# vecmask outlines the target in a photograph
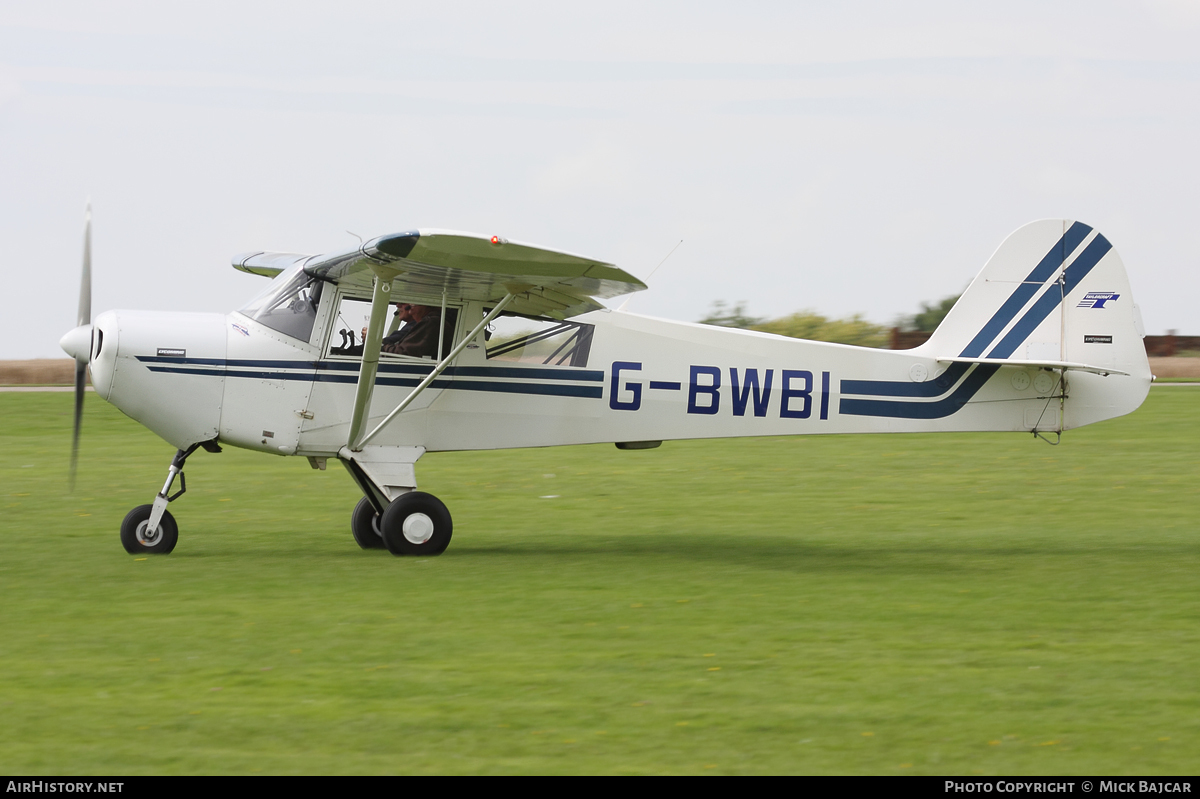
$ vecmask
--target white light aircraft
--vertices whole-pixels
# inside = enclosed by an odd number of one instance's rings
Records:
[[[664,440],[752,436],[935,431],[1022,431],[1044,436],[1133,412],[1142,403],[1153,380],[1142,341],[1144,333],[1121,259],[1105,237],[1080,221],[1043,219],[1020,228],[1004,241],[926,344],[906,351],[879,350],[652,318],[605,308],[599,301],[646,288],[637,278],[606,262],[493,237],[438,230],[414,230],[376,238],[348,251],[322,256],[258,252],[235,256],[233,267],[271,280],[261,293],[233,314],[115,311],[90,319],[90,211],[78,324],[60,343],[76,360],[75,464],[86,367],[99,395],[179,449],[153,502],[131,510],[121,526],[121,542],[130,553],[170,553],[179,533],[167,506],[184,492],[183,464],[199,448],[218,453],[223,444],[306,459],[317,470],[336,458],[365,495],[351,515],[351,531],[361,548],[386,548],[395,555],[437,555],[446,549],[452,534],[451,514],[437,497],[416,490],[415,464],[426,453],[611,442],[628,451],[656,447]]]

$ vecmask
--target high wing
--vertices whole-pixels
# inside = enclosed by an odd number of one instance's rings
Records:
[[[372,307],[363,352],[345,456],[351,459],[449,366],[468,343],[503,310],[524,315],[562,319],[603,308],[597,301],[647,288],[640,280],[609,263],[503,239],[459,232],[427,229],[408,231],[375,238],[352,250],[331,255],[307,256],[287,253],[247,253],[233,258],[235,269],[271,277],[300,262],[306,274],[372,295]],[[377,370],[385,317],[392,294],[408,297],[491,303],[488,313],[371,433],[366,430]]]
[[[598,301],[647,288],[641,281],[610,263],[495,237],[425,228],[375,238],[354,249],[332,255],[310,256],[304,262],[304,272],[324,280],[370,292],[376,275],[391,282],[393,292],[406,296],[442,297],[488,302],[514,295],[506,309],[513,313],[562,319],[602,308]],[[250,253],[234,257],[234,267],[253,274],[272,275],[304,258],[290,253]]]

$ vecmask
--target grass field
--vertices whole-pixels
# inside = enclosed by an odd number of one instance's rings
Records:
[[[454,542],[442,558],[401,559],[356,548],[347,523],[358,494],[343,469],[313,472],[304,461],[237,452],[197,453],[188,464],[189,492],[172,506],[182,532],[174,555],[144,559],[125,554],[116,535],[123,514],[159,489],[172,449],[92,395],[88,399],[78,490],[65,493],[71,394],[0,394],[4,417],[0,535],[0,769],[9,773],[850,773],[1193,774],[1200,770],[1200,388],[1162,387],[1134,415],[1069,433],[1057,448],[1021,435],[856,436],[668,443],[656,451],[621,452],[610,446],[427,456],[418,467],[422,488],[442,497],[455,516]]]

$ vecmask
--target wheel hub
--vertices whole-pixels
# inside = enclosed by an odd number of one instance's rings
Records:
[[[430,539],[434,531],[434,525],[432,519],[424,513],[416,512],[406,517],[402,526],[402,531],[405,539],[412,544],[417,545],[422,544]]]
[[[153,547],[162,541],[163,534],[161,525],[155,528],[153,532],[148,531],[148,520],[140,522],[136,530],[136,538],[139,543],[147,547]]]

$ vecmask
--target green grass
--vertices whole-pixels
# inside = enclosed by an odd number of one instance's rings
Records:
[[[1156,389],[1135,415],[1066,434],[1059,448],[1016,434],[827,437],[667,443],[655,451],[621,452],[609,446],[429,455],[417,467],[422,488],[442,497],[455,516],[455,539],[443,557],[406,559],[356,548],[347,525],[357,490],[341,468],[312,472],[304,461],[241,452],[197,453],[188,464],[189,492],[172,506],[182,532],[174,555],[141,559],[125,554],[116,535],[123,514],[159,489],[172,449],[92,395],[88,399],[78,489],[65,492],[71,394],[0,394],[6,429],[0,436],[0,763],[9,773],[863,773],[1180,774],[1200,770],[1200,512],[1200,388]]]

